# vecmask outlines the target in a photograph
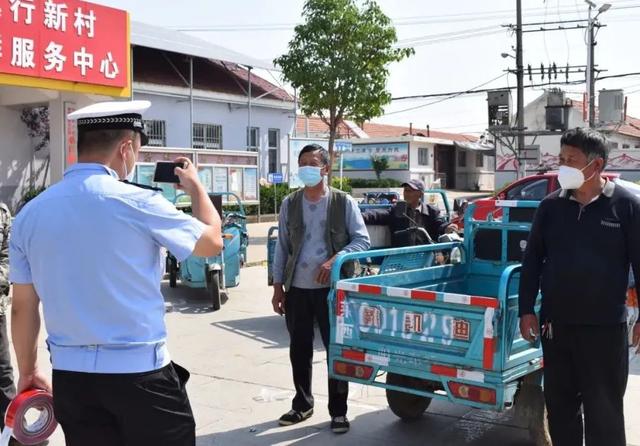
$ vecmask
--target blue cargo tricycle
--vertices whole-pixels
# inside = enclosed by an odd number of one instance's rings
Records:
[[[514,407],[516,418],[526,424],[536,445],[550,445],[547,429],[542,386],[542,352],[538,343],[532,345],[519,334],[518,293],[520,265],[537,202],[495,201],[504,211],[501,221],[477,221],[472,218],[475,205],[471,204],[465,215],[464,242],[445,243],[345,254],[336,259],[332,272],[332,287],[329,297],[331,331],[329,354],[329,373],[334,378],[385,388],[389,408],[400,418],[410,420],[419,418],[434,398],[477,408],[501,411]],[[381,272],[376,275],[342,279],[339,271],[346,260],[365,260],[368,256],[382,258]],[[447,264],[434,265],[428,260],[435,252],[458,249],[461,255]]]
[[[446,191],[441,189],[426,190],[424,196],[424,201],[440,210],[441,214],[447,221],[451,221],[452,214]],[[371,248],[387,248],[391,246],[391,235],[387,226],[377,225],[369,225],[367,228],[370,238]],[[267,247],[267,262],[268,284],[270,287],[273,283],[272,276],[272,269],[277,241],[277,226],[273,226],[268,230]],[[366,257],[359,263],[364,266],[360,271],[364,275],[368,275],[377,270],[375,265],[379,265],[381,258],[375,257]],[[358,205],[361,211],[382,210],[388,209],[394,204],[367,203],[366,201]],[[424,259],[420,259],[420,266],[425,266]],[[392,268],[388,264],[386,268]]]
[[[194,288],[206,288],[210,300],[214,311],[220,310],[223,300],[223,295],[228,298],[227,289],[238,286],[240,279],[240,268],[246,261],[246,256],[248,241],[245,210],[238,196],[231,192],[210,194],[211,199],[215,200],[216,196],[226,198],[229,205],[229,199],[234,198],[238,210],[231,212],[223,212],[222,219],[223,249],[218,256],[209,257],[189,256],[184,262],[179,262],[171,253],[167,253],[167,269],[170,287],[176,287],[179,278],[181,284]],[[191,205],[190,198],[185,194],[176,196],[175,205],[184,212],[189,212]]]

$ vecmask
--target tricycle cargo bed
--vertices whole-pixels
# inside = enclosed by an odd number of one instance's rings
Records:
[[[513,206],[533,207],[538,204],[507,202],[503,220],[480,222],[467,218],[464,243],[450,243],[368,252],[369,256],[396,257],[402,264],[402,256],[429,255],[445,250],[461,249],[461,257],[456,263],[399,270],[376,275],[339,280],[341,262],[363,258],[367,253],[343,255],[334,265],[333,286],[330,296],[331,337],[330,348],[330,373],[337,378],[375,385],[392,390],[459,402],[476,407],[503,409],[513,403],[520,381],[542,367],[540,347],[523,340],[518,329],[518,292],[520,268],[519,262],[525,248],[530,222],[508,220]],[[379,378],[385,371],[389,377],[384,384]],[[411,384],[397,384],[404,379]]]
[[[510,325],[517,321],[517,279],[512,279],[501,298],[493,296],[499,296],[500,278],[481,275],[466,275],[464,265],[446,265],[442,266],[341,281],[337,285],[335,308],[336,323],[335,342],[340,345],[378,351],[400,349],[397,354],[479,369],[501,371],[529,361],[532,355],[520,355],[521,349],[530,350],[529,345],[522,339],[509,349],[509,356],[502,358],[496,346],[496,338],[502,338],[503,326],[497,323],[503,311]]]

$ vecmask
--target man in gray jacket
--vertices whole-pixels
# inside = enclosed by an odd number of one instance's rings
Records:
[[[314,329],[314,319],[318,324],[323,343],[328,349],[329,339],[329,319],[327,298],[329,290],[332,266],[338,254],[368,250],[370,245],[369,238],[361,213],[354,199],[343,192],[326,186],[324,180],[331,168],[328,152],[318,144],[304,146],[298,158],[299,176],[305,187],[291,194],[283,201],[279,223],[279,234],[273,269],[274,294],[272,302],[275,313],[285,316],[290,338],[290,357],[296,394],[292,403],[292,409],[279,419],[280,425],[291,425],[309,418],[313,413],[314,401],[311,388]],[[329,379],[329,410],[333,433],[346,433],[350,426],[346,416],[347,408],[348,384],[344,381]]]

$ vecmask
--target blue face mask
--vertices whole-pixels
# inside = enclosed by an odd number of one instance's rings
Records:
[[[318,185],[322,180],[321,168],[314,166],[304,166],[299,168],[298,176],[305,186],[312,187]]]

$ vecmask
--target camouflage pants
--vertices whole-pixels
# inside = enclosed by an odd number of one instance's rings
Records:
[[[0,422],[0,427],[4,428],[4,415],[7,407],[10,402],[15,396],[16,390],[13,379],[13,370],[11,365],[10,348],[10,344],[7,329],[7,316],[4,314],[0,314],[0,413],[1,417]]]

